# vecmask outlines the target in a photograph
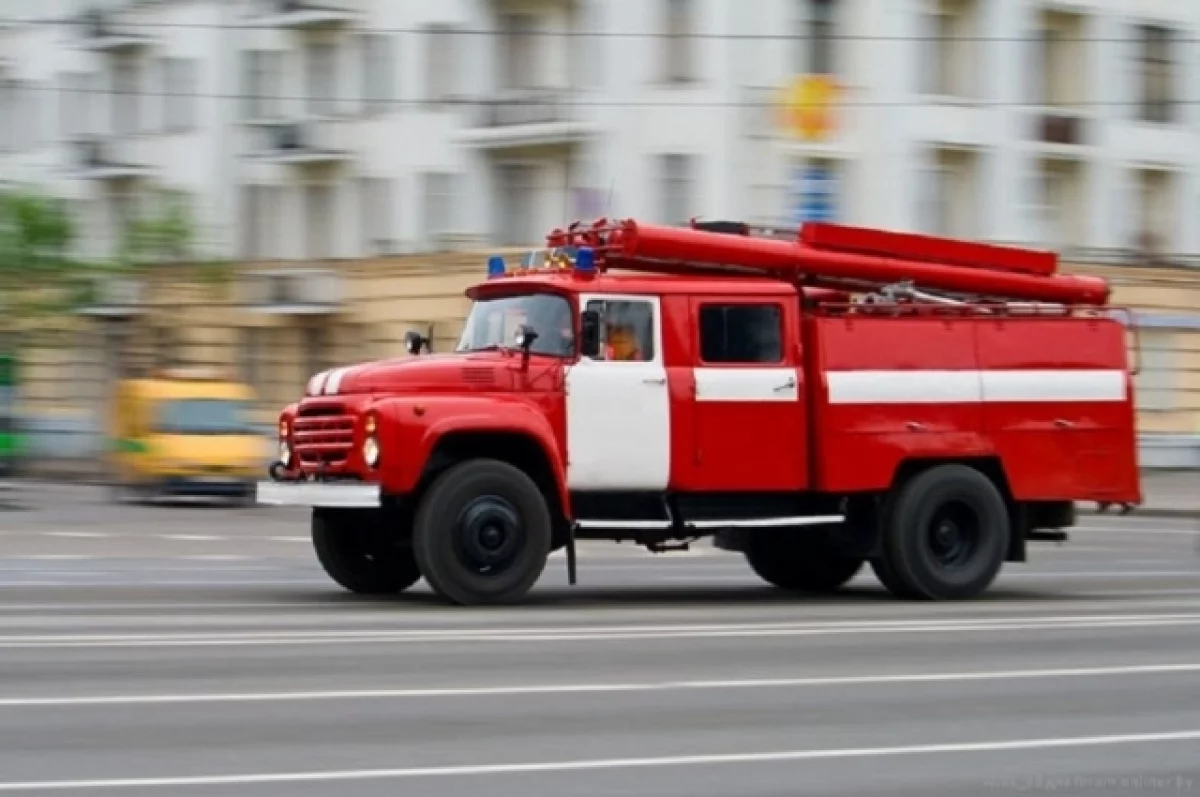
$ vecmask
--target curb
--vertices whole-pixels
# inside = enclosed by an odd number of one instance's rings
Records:
[[[1137,517],[1152,518],[1193,518],[1200,519],[1200,509],[1164,509],[1148,508],[1144,509],[1135,509],[1125,516],[1113,511],[1103,512],[1093,509],[1081,509],[1077,512],[1080,516],[1099,517],[1122,518],[1128,519]]]

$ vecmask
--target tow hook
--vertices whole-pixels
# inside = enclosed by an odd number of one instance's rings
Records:
[[[303,476],[290,477],[287,472],[287,466],[281,461],[276,461],[271,464],[268,469],[268,473],[271,479],[276,482],[287,482],[304,481]]]

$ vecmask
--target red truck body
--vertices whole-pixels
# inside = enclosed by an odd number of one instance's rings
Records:
[[[461,604],[515,599],[532,585],[545,562],[539,550],[567,547],[574,580],[574,541],[579,538],[631,539],[656,550],[713,533],[721,547],[743,551],[756,571],[780,587],[822,591],[840,586],[866,561],[897,595],[931,598],[966,597],[983,591],[1003,561],[1023,561],[1028,540],[1061,538],[1079,500],[1131,506],[1141,502],[1133,394],[1124,327],[1105,306],[1109,288],[1099,279],[1058,275],[1053,254],[830,225],[809,225],[792,238],[758,237],[743,224],[687,229],[603,221],[550,234],[551,259],[568,252],[567,265],[494,272],[468,292],[475,304],[459,351],[338,368],[312,378],[305,398],[280,415],[281,461],[260,489],[261,502],[312,505],[316,548],[332,577],[353,590],[371,585],[336,565],[335,548],[367,526],[407,575],[382,589],[403,588],[423,575],[439,593]],[[470,569],[484,560],[494,529],[468,512],[474,500],[491,507],[493,524],[515,539],[545,521],[528,574],[488,579]],[[638,330],[638,359],[619,361],[602,355],[599,325],[620,316]],[[519,343],[503,328],[510,310],[518,313]]]

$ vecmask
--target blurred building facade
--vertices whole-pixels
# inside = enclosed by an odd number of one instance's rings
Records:
[[[823,219],[1054,247],[1082,270],[1098,269],[1118,283],[1118,301],[1142,310],[1140,402],[1149,451],[1200,426],[1200,291],[1189,253],[1199,253],[1200,140],[1200,49],[1186,45],[1200,34],[1200,3],[1169,0],[299,0],[0,0],[0,182],[32,184],[71,200],[82,256],[110,256],[126,222],[159,205],[162,192],[180,192],[193,207],[199,255],[233,262],[224,292],[215,298],[183,270],[163,269],[151,282],[115,282],[77,325],[77,344],[37,353],[22,390],[31,416],[50,436],[70,427],[81,445],[94,438],[112,375],[158,364],[215,364],[234,370],[260,390],[265,416],[298,393],[308,375],[332,364],[400,353],[404,328],[432,329],[442,350],[453,342],[466,305],[460,291],[481,271],[485,247],[529,246],[567,219],[619,213],[674,224],[696,215],[775,222]],[[1200,466],[1200,446],[1193,437],[1181,457]]]
[[[528,245],[564,219],[616,212],[675,223],[695,214],[773,221],[819,217],[998,240],[1045,243],[1061,250],[1117,250],[1165,261],[1200,245],[1200,129],[1200,49],[1186,45],[1200,32],[1200,3],[1158,0],[310,0],[1,0],[0,46],[0,179],[40,183],[74,199],[86,248],[99,255],[116,243],[120,224],[164,189],[185,191],[195,206],[202,240],[214,255],[259,260],[315,260],[379,256],[490,243]]]

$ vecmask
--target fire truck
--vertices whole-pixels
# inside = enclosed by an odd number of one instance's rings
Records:
[[[742,553],[755,574],[780,589],[804,593],[835,592],[868,566],[894,597],[924,600],[970,599],[987,591],[1005,562],[1026,562],[1028,542],[1065,540],[1080,501],[1129,511],[1141,502],[1128,336],[1103,279],[1059,273],[1054,253],[826,223],[779,231],[714,220],[677,227],[604,219],[554,230],[535,264],[490,257],[485,278],[466,292],[472,303],[457,349],[436,355],[420,333],[407,334],[407,357],[335,368],[312,377],[303,398],[283,410],[278,421],[278,460],[258,487],[259,503],[308,507],[316,556],[334,582],[356,593],[399,593],[423,578],[441,598],[458,605],[518,602],[542,576],[551,553],[563,550],[569,584],[575,584],[577,540],[629,541],[655,552],[676,551],[708,536],[717,548]]]

